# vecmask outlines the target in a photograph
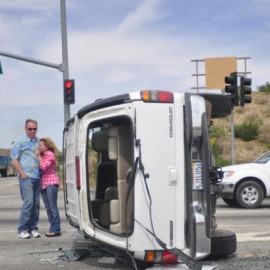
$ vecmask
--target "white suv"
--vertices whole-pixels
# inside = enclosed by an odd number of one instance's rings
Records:
[[[222,168],[223,173],[224,171],[224,176],[222,180],[218,185],[219,189],[219,194],[223,199],[226,203],[232,206],[239,206],[243,208],[256,208],[260,206],[262,202],[265,197],[270,197],[270,150],[264,154],[251,163],[227,166]]]

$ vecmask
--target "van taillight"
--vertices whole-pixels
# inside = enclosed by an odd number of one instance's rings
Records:
[[[143,101],[148,102],[165,103],[173,103],[173,93],[168,91],[154,90],[144,90],[140,92],[141,98]]]
[[[161,262],[166,263],[178,262],[177,261],[178,256],[175,255],[168,251],[164,251],[162,254]]]
[[[163,251],[146,251],[145,256],[145,261],[155,263],[176,263],[178,259],[178,256],[170,252],[170,251],[165,250]]]
[[[80,170],[80,160],[78,156],[75,157],[76,174],[76,183],[77,189],[80,189],[81,187]]]

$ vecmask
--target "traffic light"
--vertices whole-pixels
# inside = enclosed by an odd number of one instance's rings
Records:
[[[70,80],[64,80],[64,103],[67,104],[74,104],[75,102],[75,82],[76,81],[68,79]]]
[[[246,78],[243,76],[241,76],[240,81],[240,105],[243,106],[246,104],[244,103],[251,103],[252,99],[251,95],[250,97],[252,91],[250,85],[251,87],[252,80],[250,78]]]
[[[237,76],[237,72],[234,72],[229,75],[231,76],[226,76],[225,79],[225,83],[229,85],[226,85],[225,87],[225,92],[231,94],[231,99],[234,105],[234,106],[238,106],[238,91]]]

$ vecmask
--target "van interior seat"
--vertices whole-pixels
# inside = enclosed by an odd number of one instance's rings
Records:
[[[117,187],[108,187],[105,192],[103,205],[102,203],[100,206],[99,211],[99,224],[104,227],[108,229],[111,223],[110,216],[110,201],[113,200],[117,200],[118,198],[118,196]]]
[[[110,201],[110,217],[111,221],[110,230],[116,233],[129,233],[131,229],[130,230],[132,207],[132,199],[130,195],[128,202],[126,202],[126,198],[128,187],[126,179],[128,171],[132,165],[132,155],[133,151],[132,144],[132,138],[130,128],[129,126],[117,126],[111,127],[108,131],[108,155],[110,160],[116,161],[117,173],[117,181],[118,199]]]
[[[108,160],[108,139],[106,130],[101,130],[93,133],[92,138],[92,149],[102,155],[102,159],[100,161],[97,168],[96,185],[96,190],[95,199],[91,199],[91,203],[92,215],[95,220],[99,221],[100,217],[100,209],[101,205],[105,204],[105,193],[107,188],[112,186],[116,186],[116,165],[115,161]],[[91,171],[91,166],[88,170]],[[116,196],[112,198],[117,198]]]

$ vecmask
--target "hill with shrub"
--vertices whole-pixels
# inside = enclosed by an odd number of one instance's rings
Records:
[[[235,163],[238,164],[252,161],[270,149],[270,92],[260,92],[252,92],[252,102],[242,107],[234,107],[234,121],[235,141],[234,139],[235,147]],[[222,166],[231,164],[231,116],[227,116],[226,118],[214,119],[212,127],[210,129],[212,150],[218,166]]]

